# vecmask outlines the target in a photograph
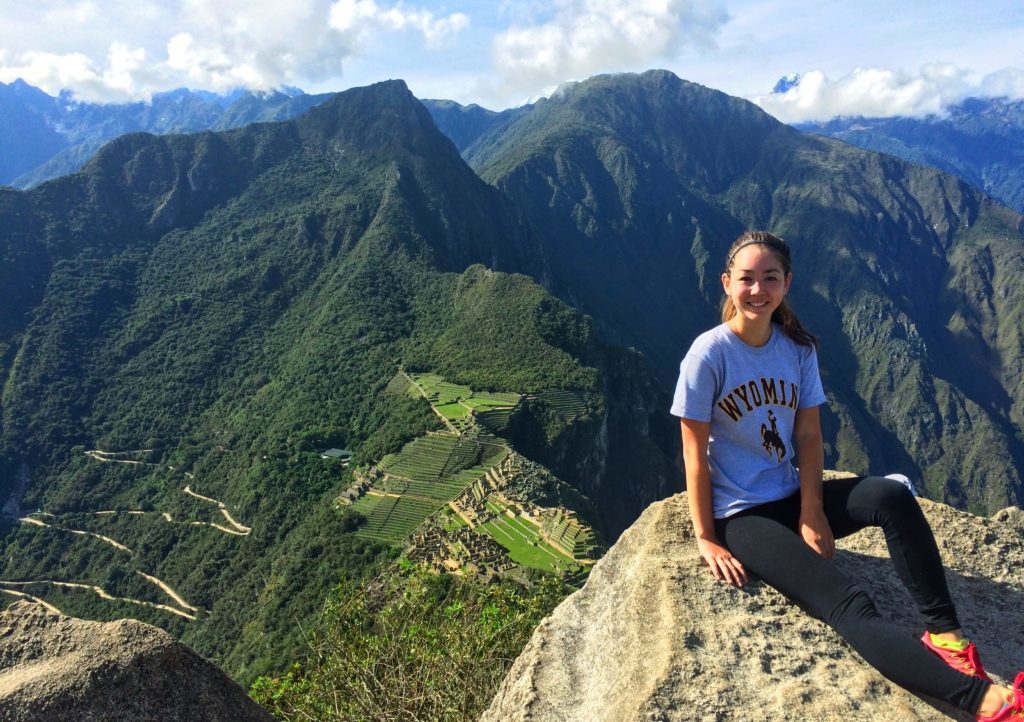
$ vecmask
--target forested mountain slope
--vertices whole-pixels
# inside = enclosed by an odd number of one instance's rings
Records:
[[[695,335],[715,322],[721,291],[719,277],[727,245],[745,228],[768,228],[788,239],[795,252],[793,301],[802,317],[821,338],[822,366],[832,405],[825,417],[828,466],[859,471],[901,471],[924,479],[928,494],[961,506],[990,511],[1024,500],[1021,470],[1024,459],[1024,338],[1022,332],[1024,249],[1019,217],[950,175],[798,131],[778,122],[750,103],[682,80],[663,70],[643,74],[595,77],[534,105],[511,123],[483,131],[463,152],[479,172],[524,210],[541,237],[558,294],[594,317],[599,332],[642,350],[668,390],[675,381],[676,365]]]
[[[286,664],[302,641],[303,625],[338,580],[359,577],[394,552],[352,534],[359,520],[334,508],[333,500],[352,482],[351,473],[314,453],[329,445],[354,451],[353,467],[373,464],[411,439],[441,426],[426,400],[386,392],[399,367],[428,370],[477,388],[533,394],[549,389],[574,389],[593,397],[592,413],[569,426],[541,414],[521,440],[535,458],[584,493],[603,514],[590,522],[615,536],[648,502],[670,492],[673,431],[663,423],[664,400],[636,354],[606,346],[596,339],[587,320],[516,270],[543,279],[549,274],[536,238],[518,211],[470,170],[401,81],[348,91],[294,121],[186,136],[126,135],[108,145],[81,171],[25,192],[0,189],[0,369],[4,378],[0,435],[0,491],[7,515],[0,579],[6,600],[23,593],[44,598],[67,613],[103,619],[132,615],[168,628],[242,680]]]

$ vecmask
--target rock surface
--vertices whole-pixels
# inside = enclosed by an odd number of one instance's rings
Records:
[[[585,587],[565,600],[538,628],[480,722],[540,721],[715,720],[914,720],[971,719],[938,702],[920,699],[889,682],[864,662],[837,634],[758,581],[743,592],[713,580],[698,556],[684,493],[651,505],[594,568]],[[959,512],[945,505],[920,500],[936,534],[951,590],[966,631],[978,644],[989,672],[1006,683],[1024,664],[1024,513],[1005,509],[990,520]],[[840,542],[837,563],[869,591],[881,613],[915,635],[922,631],[917,615],[890,562],[880,529],[867,529]]]
[[[220,670],[162,630],[131,619],[107,623],[85,621],[57,614],[35,603],[19,602],[0,612],[0,719],[22,722],[99,721],[110,722],[187,721],[194,722],[266,722],[275,719],[248,697],[242,688]]]

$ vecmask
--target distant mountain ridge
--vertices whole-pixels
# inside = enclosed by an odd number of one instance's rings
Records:
[[[843,117],[824,122],[812,122],[796,124],[799,129],[832,137],[862,148],[891,154],[909,161],[929,165],[961,177],[1018,212],[1024,212],[1024,101],[1004,98],[969,98],[948,108],[944,115],[921,118],[893,117],[883,118]]]
[[[496,129],[505,127],[517,118],[531,111],[531,105],[526,105],[501,111],[492,111],[475,104],[464,106],[449,100],[425,99],[421,101],[428,110],[439,129],[454,142],[460,153],[469,160],[475,152],[471,149],[480,137],[496,133]]]
[[[19,79],[10,84],[0,83],[0,184],[24,189],[77,170],[106,142],[126,133],[149,132],[159,134],[231,129],[255,122],[277,121],[294,117],[329,98],[331,94],[308,95],[295,88],[285,88],[265,93],[239,90],[225,95],[182,89],[155,94],[150,102],[99,104],[77,101],[67,92],[51,96]]]

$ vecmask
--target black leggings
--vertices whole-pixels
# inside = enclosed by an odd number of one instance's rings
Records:
[[[799,534],[800,493],[787,498],[764,504],[715,522],[718,537],[746,569],[832,627],[875,669],[903,688],[948,702],[970,713],[976,712],[989,683],[953,670],[909,634],[881,618],[868,594],[804,542]],[[878,477],[831,480],[823,484],[823,507],[834,535],[838,540],[868,526],[881,526],[896,570],[911,595],[929,631],[939,633],[960,628],[948,589],[934,536],[918,504],[907,488],[898,482]]]

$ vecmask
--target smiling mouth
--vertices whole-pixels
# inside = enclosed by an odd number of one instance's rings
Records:
[[[748,305],[755,308],[761,308],[767,305],[769,303],[766,301],[762,301],[758,302],[748,301]]]

